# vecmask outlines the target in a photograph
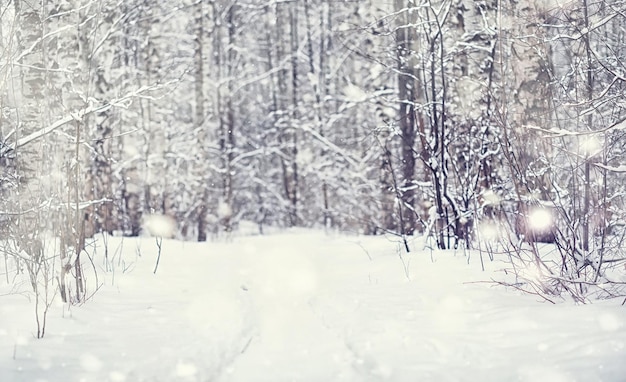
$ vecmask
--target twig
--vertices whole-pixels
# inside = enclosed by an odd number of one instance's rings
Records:
[[[370,261],[374,260],[373,259],[368,251],[361,243],[357,241],[357,242],[354,243],[357,244],[365,253]]]
[[[244,354],[248,348],[251,343],[253,339],[253,337],[251,336],[246,343],[242,349],[240,353],[240,354]]]
[[[157,247],[158,247],[158,254],[153,274],[156,274],[160,259],[161,255],[162,241],[162,237],[158,236],[155,239]]]
[[[492,279],[492,283],[503,286],[507,287],[511,287],[526,294],[529,294],[538,296],[547,301],[553,304],[557,304],[555,302],[536,290],[532,291],[525,289],[521,287],[517,284],[508,283],[501,281],[497,281]],[[484,281],[480,282],[481,281],[473,283],[489,283],[488,281]],[[529,285],[533,286],[530,282]]]
[[[410,259],[407,261],[405,261],[402,255],[402,251],[399,247],[398,250],[398,255],[402,262],[404,270],[405,276],[410,282],[410,270],[409,272]]]

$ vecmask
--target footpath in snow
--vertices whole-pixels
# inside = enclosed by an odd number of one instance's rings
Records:
[[[432,252],[420,248],[399,258],[399,245],[393,238],[335,235],[309,231],[294,231],[266,236],[240,237],[213,243],[186,243],[164,240],[158,272],[153,274],[157,251],[154,239],[109,238],[109,255],[117,256],[107,272],[100,252],[94,259],[102,287],[85,305],[69,307],[56,300],[49,314],[46,338],[37,341],[33,335],[35,328],[32,301],[5,283],[0,284],[0,381],[98,382],[173,381],[356,381],[600,381],[615,382],[626,381],[626,307],[618,300],[582,305],[562,301],[555,305],[487,283],[504,264],[487,261],[487,271],[482,273],[478,257],[468,259],[462,251]]]

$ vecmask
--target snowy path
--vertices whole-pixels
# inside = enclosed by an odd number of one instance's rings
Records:
[[[221,382],[274,381],[597,381],[618,382],[626,380],[626,312],[617,302],[599,302],[585,307],[565,303],[553,305],[487,285],[464,282],[489,279],[490,274],[481,272],[476,260],[468,265],[463,254],[439,253],[431,263],[430,253],[418,252],[405,256],[405,264],[398,257],[393,243],[381,238],[330,236],[309,232],[237,239],[234,243],[191,244],[165,241],[158,273],[152,274],[156,252],[153,241],[143,240],[141,246],[142,257],[133,261],[132,245],[127,244],[126,260],[137,262],[134,271],[123,274],[101,274],[108,282],[92,301],[63,314],[63,306],[54,306],[45,340],[32,339],[32,306],[18,296],[0,297],[0,381],[100,381],[123,382],[148,381],[217,381]]]
[[[325,265],[317,252],[321,249],[320,242],[299,243],[299,249],[290,245],[259,250],[264,255],[258,256],[254,253],[248,258],[251,268],[244,271],[244,288],[251,298],[256,325],[254,335],[248,346],[223,375],[220,381],[249,381],[252,375],[255,381],[351,381],[362,380],[351,366],[354,361],[353,355],[346,346],[342,338],[325,326],[323,321],[317,316],[313,302],[316,294],[329,280],[322,276],[327,273],[320,267]]]

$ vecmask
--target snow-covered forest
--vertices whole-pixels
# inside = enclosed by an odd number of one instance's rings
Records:
[[[620,0],[430,1],[244,1],[82,0],[25,2],[4,1],[0,10],[2,115],[0,120],[1,204],[2,237],[14,240],[15,252],[34,257],[48,236],[61,238],[60,257],[70,268],[94,233],[135,236],[148,231],[150,216],[166,217],[173,227],[163,235],[185,240],[205,241],[251,223],[262,233],[265,227],[320,227],[352,233],[432,236],[438,248],[475,248],[482,237],[496,236],[519,255],[520,240],[556,242],[568,275],[596,283],[605,265],[623,258],[625,143],[624,2]],[[538,212],[543,226],[536,229],[528,220]]]
[[[47,233],[90,236],[99,232],[132,236],[140,234],[145,216],[162,213],[176,221],[175,237],[199,241],[235,229],[242,220],[264,226],[325,227],[368,234],[391,232],[408,235],[431,230],[441,248],[458,245],[458,240],[472,241],[478,222],[514,204],[548,204],[565,224],[558,233],[571,239],[571,251],[587,252],[598,247],[597,237],[607,238],[607,231],[619,236],[623,221],[624,50],[624,3],[620,1],[446,1],[191,1],[135,0],[131,1],[57,0],[53,1],[4,1],[0,10],[2,114],[0,136],[3,234],[15,237]]]
[[[189,280],[201,281],[200,267],[231,270],[213,279],[227,294],[194,291],[192,313],[209,320],[210,313],[195,311],[200,300],[213,301],[228,321],[241,314],[247,320],[228,327],[213,370],[180,361],[171,379],[214,380],[259,338],[248,300],[269,302],[276,298],[263,285],[282,290],[277,309],[314,309],[303,321],[315,335],[343,338],[340,360],[350,359],[358,375],[339,373],[347,380],[411,380],[410,375],[441,380],[437,367],[393,379],[404,357],[381,364],[390,329],[379,336],[383,348],[364,350],[364,338],[355,336],[345,315],[382,314],[383,310],[348,311],[346,304],[371,298],[360,289],[325,301],[335,285],[343,291],[354,278],[363,289],[375,285],[373,305],[409,287],[415,273],[447,289],[451,270],[466,262],[485,276],[463,276],[456,282],[486,282],[546,303],[618,301],[580,316],[601,333],[594,340],[607,345],[607,333],[618,341],[598,353],[604,361],[624,357],[624,321],[608,312],[626,303],[626,28],[625,0],[37,0],[5,0],[0,5],[0,297],[11,301],[0,312],[0,342],[22,329],[10,317],[20,317],[16,296],[27,296],[34,312],[34,337],[44,338],[50,311],[58,326],[93,332],[97,329],[57,322],[103,289],[103,301],[115,302],[113,287],[165,310],[155,291],[169,298],[194,288]],[[418,316],[437,308],[445,325],[470,330],[469,324],[446,321],[457,313],[478,325],[469,297],[459,297],[456,290],[422,302]],[[154,364],[146,363],[140,371],[103,374],[101,357],[80,358],[76,367],[93,375],[85,380],[158,380]],[[26,343],[20,333],[7,348],[0,347],[0,378],[18,378],[20,370],[5,363],[10,350],[15,361]],[[477,361],[480,350],[450,351],[459,343],[433,340],[432,349]],[[625,369],[614,362],[583,380],[618,381]],[[511,373],[507,367],[483,380],[538,380],[530,370]],[[155,316],[175,326],[188,339],[186,318],[160,313]],[[543,334],[556,330],[583,331],[575,326],[557,328],[536,323]],[[431,276],[419,272],[438,261],[455,265],[436,268]],[[409,354],[420,357],[429,352],[405,341]],[[214,317],[206,338],[212,338],[224,322]],[[571,380],[579,365],[551,376]],[[392,312],[415,301],[400,299],[386,307]],[[332,239],[321,259],[309,251]],[[172,253],[184,253],[193,248],[183,264],[172,261]],[[96,309],[75,314],[99,321]],[[161,271],[172,284],[152,284]],[[258,265],[248,249],[259,245],[253,252],[270,265]],[[258,322],[273,321],[260,307]],[[110,313],[120,319],[143,319],[138,316]],[[342,240],[356,241],[344,254]],[[49,357],[40,347],[32,354]],[[250,380],[247,373],[231,380]],[[102,327],[122,330],[106,321]],[[367,319],[358,329],[368,330]]]

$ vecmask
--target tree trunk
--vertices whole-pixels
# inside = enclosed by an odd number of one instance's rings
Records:
[[[235,24],[236,20],[235,3],[232,3],[229,7],[226,16],[228,42],[227,61],[227,93],[225,109],[226,119],[224,123],[224,133],[222,149],[224,178],[223,183],[222,205],[218,212],[221,225],[225,232],[230,232],[233,228],[233,220],[234,174],[233,162],[236,145],[235,136],[235,114],[234,103],[235,81],[237,77],[237,53],[234,48],[236,40],[236,29]]]
[[[400,195],[402,203],[400,212],[403,216],[403,224],[400,228],[402,234],[412,235],[416,228],[416,215],[414,211],[415,195],[415,163],[414,148],[416,136],[415,103],[416,99],[415,95],[416,85],[415,81],[416,72],[413,66],[414,45],[416,41],[413,37],[413,28],[406,26],[410,23],[409,12],[404,10],[407,5],[404,0],[396,0],[396,10],[401,13],[399,19],[401,23],[396,30],[397,77],[398,83],[399,109],[399,125],[401,137],[401,171],[402,175]]]
[[[298,225],[298,203],[299,195],[298,191],[299,185],[299,172],[297,160],[298,152],[298,136],[296,126],[299,122],[298,81],[298,50],[299,46],[298,25],[298,2],[294,2],[289,9],[290,28],[291,80],[291,121],[287,138],[288,152],[290,159],[290,168],[287,177],[287,196],[289,203],[289,210],[288,214],[290,227]]]
[[[195,103],[194,124],[198,132],[198,142],[201,148],[200,151],[204,156],[203,161],[209,160],[206,156],[206,150],[202,150],[208,143],[204,124],[205,120],[204,101],[204,72],[203,68],[204,60],[204,52],[203,48],[204,40],[204,9],[201,1],[195,5],[195,30],[194,63],[194,99]],[[201,174],[201,178],[205,180],[201,186],[205,188],[199,192],[200,199],[197,216],[197,241],[202,242],[207,241],[207,214],[208,192],[206,188],[208,187],[208,174]],[[201,166],[204,170],[204,166]]]

